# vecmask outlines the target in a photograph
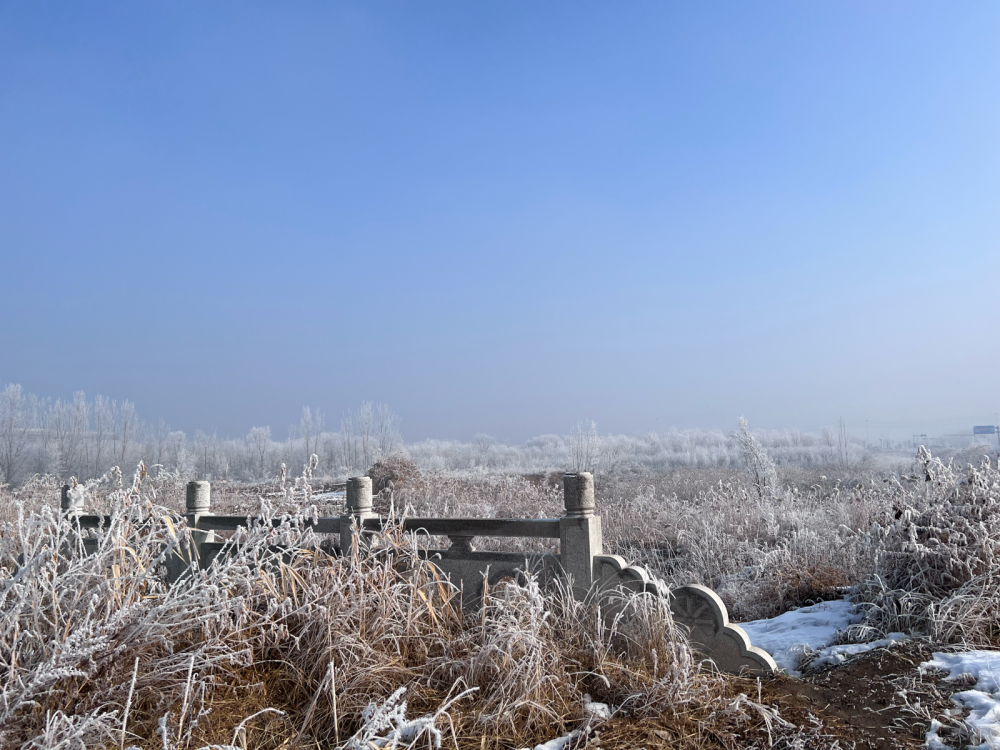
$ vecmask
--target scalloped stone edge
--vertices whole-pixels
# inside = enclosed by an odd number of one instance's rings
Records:
[[[618,555],[599,555],[594,557],[594,579],[603,591],[621,587],[640,593],[648,593],[668,598],[675,622],[685,627],[689,634],[693,650],[701,656],[712,661],[719,671],[733,674],[750,673],[764,676],[774,674],[779,670],[772,657],[762,649],[752,645],[746,632],[737,625],[730,623],[726,606],[719,596],[709,588],[699,584],[691,584],[670,590],[664,582],[651,576],[642,566],[631,566]]]

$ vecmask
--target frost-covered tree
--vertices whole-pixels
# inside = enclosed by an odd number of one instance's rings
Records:
[[[119,466],[126,467],[130,448],[133,448],[136,441],[139,428],[139,419],[133,402],[127,400],[122,403],[119,411],[120,443]]]
[[[100,475],[104,469],[104,462],[107,457],[108,446],[115,419],[115,406],[114,402],[100,395],[96,395],[92,411],[93,415],[93,439],[95,444],[93,474]]]
[[[84,391],[76,391],[74,394],[72,410],[72,426],[68,446],[68,453],[65,459],[67,473],[81,476],[86,472],[89,461],[87,439],[89,427],[89,410]]]
[[[167,459],[170,435],[170,426],[161,418],[158,422],[156,427],[152,430],[150,451],[151,453],[150,459],[153,465],[163,467]]]
[[[751,486],[761,500],[772,499],[777,495],[779,484],[775,466],[764,447],[760,443],[751,433],[746,419],[740,416],[739,423],[739,429],[736,435],[740,446],[742,462]]]
[[[402,441],[399,417],[385,404],[374,405],[370,402],[363,402],[357,411],[350,412],[342,419],[339,440],[342,467],[351,470],[366,470],[379,459],[395,452],[401,447]]]
[[[477,447],[477,463],[481,466],[487,466],[491,465],[492,453],[497,442],[495,438],[487,434],[479,433],[473,437]]]
[[[318,445],[324,422],[324,418],[321,412],[304,405],[298,428],[299,435],[304,441],[304,463],[309,464],[312,455],[318,452]]]
[[[0,481],[12,484],[16,481],[26,458],[29,441],[30,417],[27,398],[19,384],[9,384],[0,394]]]
[[[595,470],[597,466],[599,440],[596,423],[591,420],[585,420],[575,424],[571,438],[571,445],[573,468],[577,471],[586,471],[591,472]]]
[[[271,442],[271,431],[269,426],[263,427],[252,427],[246,437],[246,441],[251,448],[255,459],[255,463],[259,473],[258,476],[263,478],[266,474],[265,463]]]
[[[376,409],[376,418],[375,422],[376,430],[377,447],[380,458],[396,452],[402,444],[402,438],[400,426],[402,420],[385,404],[377,404]]]

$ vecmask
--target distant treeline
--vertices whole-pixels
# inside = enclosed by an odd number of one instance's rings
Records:
[[[322,414],[305,406],[298,423],[289,427],[285,440],[276,439],[269,426],[254,427],[243,437],[223,438],[197,430],[191,437],[160,420],[154,423],[140,418],[132,401],[116,401],[99,395],[90,400],[78,391],[71,401],[43,399],[25,392],[20,385],[10,384],[0,392],[0,482],[17,485],[36,473],[83,480],[103,475],[116,465],[127,471],[143,460],[152,472],[171,472],[180,478],[223,478],[252,481],[276,477],[285,465],[290,475],[298,474],[314,453],[320,461],[316,476],[342,477],[364,471],[383,456],[404,454],[425,470],[486,470],[525,473],[572,469],[607,471],[632,467],[657,470],[685,467],[736,468],[743,464],[736,430],[680,430],[636,436],[599,434],[594,422],[579,423],[568,435],[541,435],[520,445],[510,445],[481,434],[471,442],[437,440],[403,443],[399,418],[387,406],[364,403],[341,420],[338,431],[326,430]],[[859,463],[867,453],[864,444],[830,429],[819,435],[789,430],[757,431],[753,433],[776,465],[814,466]]]

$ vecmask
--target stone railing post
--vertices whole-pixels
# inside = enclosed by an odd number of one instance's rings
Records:
[[[346,514],[341,517],[341,550],[346,554],[353,549],[358,549],[363,538],[362,527],[364,520],[376,517],[372,509],[373,505],[372,481],[370,477],[363,476],[349,478],[346,487]]]
[[[586,472],[564,473],[563,480],[565,514],[560,520],[560,558],[563,569],[572,578],[574,595],[581,598],[587,594],[594,582],[594,557],[602,554],[602,534],[600,517],[595,515],[594,483],[592,474]]]
[[[84,505],[82,492],[74,492],[72,487],[68,483],[62,487],[61,494],[61,501],[60,505],[62,513],[66,516],[72,518],[83,515]]]
[[[206,542],[215,542],[214,532],[198,530],[199,517],[210,514],[211,483],[207,481],[188,481],[186,488],[186,515],[188,526],[191,531],[195,559],[202,559],[201,545]]]
[[[61,488],[61,497],[60,506],[63,517],[72,522],[76,521],[84,512],[84,495],[82,488],[76,491],[71,485],[67,484]],[[89,553],[96,549],[96,540],[88,539],[85,533],[83,533],[78,525],[74,523],[74,530],[68,534],[66,552],[71,555],[74,550],[82,549]]]

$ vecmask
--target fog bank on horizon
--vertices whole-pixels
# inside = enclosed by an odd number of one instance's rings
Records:
[[[48,484],[77,481],[114,483],[133,471],[173,482],[212,478],[250,482],[281,481],[301,470],[303,479],[342,479],[367,472],[380,461],[426,471],[533,474],[577,470],[608,473],[702,469],[730,472],[742,466],[777,466],[855,473],[906,471],[926,446],[945,459],[977,464],[1000,457],[1000,427],[990,427],[990,434],[912,435],[912,439],[871,441],[867,428],[863,437],[852,435],[844,421],[817,434],[791,430],[753,430],[742,417],[736,430],[678,430],[640,435],[600,434],[594,421],[579,421],[569,433],[540,435],[515,445],[481,433],[472,440],[404,440],[399,416],[386,405],[365,403],[347,413],[337,425],[327,425],[323,413],[304,406],[298,423],[290,425],[284,435],[268,426],[254,426],[244,435],[229,438],[197,429],[192,436],[172,428],[162,419],[153,421],[143,418],[132,403],[77,392],[71,402],[39,398],[16,383],[0,389],[0,485]]]

